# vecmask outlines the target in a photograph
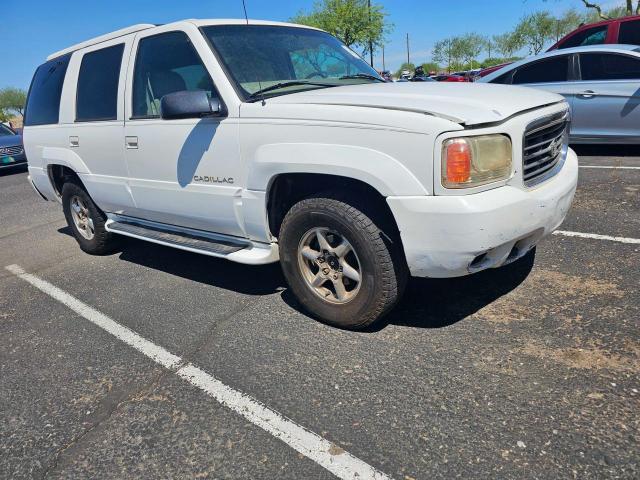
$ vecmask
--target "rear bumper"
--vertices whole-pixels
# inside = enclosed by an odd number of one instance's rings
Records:
[[[476,194],[455,196],[408,197],[388,197],[388,202],[398,225],[409,269],[413,276],[440,278],[462,276],[482,270],[501,266],[522,257],[543,238],[559,227],[566,217],[574,196],[578,175],[578,162],[574,152],[570,149],[563,167],[553,178],[534,188],[527,190],[509,186],[504,186]]]

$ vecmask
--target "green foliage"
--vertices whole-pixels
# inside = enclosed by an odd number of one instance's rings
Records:
[[[9,115],[9,113],[2,109],[0,109],[0,122],[7,122],[11,119],[11,115]]]
[[[397,71],[395,75],[398,79],[401,75],[403,70],[408,70],[412,75],[415,70],[415,65],[412,63],[408,63],[404,62]]]
[[[516,43],[528,47],[530,54],[536,55],[540,53],[548,42],[555,37],[557,20],[548,12],[542,11],[526,15],[520,20],[513,33],[516,39]]]
[[[426,62],[422,64],[422,66],[424,71],[427,75],[431,72],[440,72],[440,68],[441,68],[438,63],[434,62]]]
[[[506,63],[511,63],[522,59],[522,57],[516,57],[491,57],[487,58],[480,63],[480,68],[485,68]]]
[[[12,87],[8,87],[0,90],[0,111],[4,116],[8,115],[12,112],[19,114],[21,117],[23,114],[27,95],[25,91],[21,89]]]
[[[290,20],[292,22],[312,26],[327,31],[341,40],[349,47],[359,47],[365,53],[369,51],[369,42],[372,42],[374,49],[382,44],[387,34],[392,30],[392,25],[386,21],[387,14],[382,6],[374,3],[368,8],[367,0],[317,0],[310,12],[301,12]]]

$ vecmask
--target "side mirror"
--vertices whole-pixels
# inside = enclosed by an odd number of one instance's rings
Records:
[[[212,116],[219,116],[223,114],[223,107],[220,99],[215,97],[210,99],[205,91],[197,90],[199,91],[181,91],[165,95],[161,99],[161,103],[160,107],[162,119],[169,119],[202,118]]]

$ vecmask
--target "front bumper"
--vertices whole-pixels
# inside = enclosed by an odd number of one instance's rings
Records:
[[[14,156],[6,156],[0,155],[0,169],[13,167],[19,165],[23,165],[27,163],[26,154],[22,153]]]
[[[576,155],[570,148],[562,168],[554,177],[532,189],[523,189],[508,185],[475,194],[450,196],[388,197],[388,202],[398,225],[409,269],[413,276],[440,278],[462,276],[489,268],[495,268],[518,259],[536,245],[538,241],[558,228],[567,215],[577,186],[578,164]]]

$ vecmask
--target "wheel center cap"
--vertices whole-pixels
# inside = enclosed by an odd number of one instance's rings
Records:
[[[327,262],[331,269],[332,268],[333,270],[337,270],[339,266],[339,262],[337,258],[333,255],[331,255],[327,257]]]

